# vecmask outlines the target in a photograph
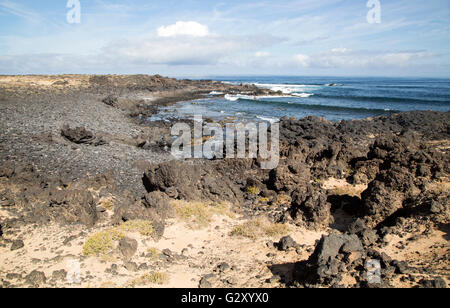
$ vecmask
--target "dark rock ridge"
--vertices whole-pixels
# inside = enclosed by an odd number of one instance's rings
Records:
[[[243,210],[250,215],[266,213],[276,221],[288,221],[314,229],[326,229],[335,221],[331,211],[345,203],[344,209],[356,219],[361,218],[367,226],[380,228],[393,223],[396,218],[421,214],[442,222],[449,215],[445,203],[449,197],[428,189],[431,183],[449,173],[449,157],[447,148],[435,146],[441,138],[448,138],[449,126],[449,113],[427,112],[410,112],[389,117],[333,123],[314,117],[299,119],[281,119],[281,159],[278,168],[268,171],[258,169],[258,159],[187,160],[158,164],[146,164],[142,182],[148,193],[140,198],[118,190],[113,176],[105,175],[77,181],[77,186],[62,178],[47,178],[30,165],[5,163],[0,170],[0,176],[16,184],[28,186],[27,190],[13,195],[7,191],[2,193],[17,206],[28,204],[30,200],[40,200],[25,208],[26,221],[43,221],[54,220],[63,223],[81,223],[91,226],[98,222],[99,216],[96,207],[101,194],[92,192],[91,186],[103,188],[103,194],[121,195],[115,208],[114,222],[119,222],[142,217],[154,221],[160,234],[166,218],[174,216],[169,203],[170,199],[225,201],[243,205]],[[321,188],[321,181],[330,177],[346,179],[350,182],[367,184],[368,188],[362,193],[361,198],[336,196]],[[61,134],[72,142],[84,144],[98,144],[98,139],[90,132],[83,128],[71,129],[65,126]],[[270,206],[259,206],[262,202]]]
[[[436,147],[435,140],[448,138],[450,118],[449,113],[429,112],[412,112],[365,120],[343,121],[336,123],[313,117],[298,120],[285,118],[281,120],[281,159],[278,167],[270,172],[258,169],[258,160],[251,160],[177,161],[151,166],[144,176],[143,182],[149,192],[156,191],[164,192],[169,198],[192,200],[219,200],[242,203],[254,213],[259,211],[258,203],[263,199],[268,199],[270,215],[276,221],[291,221],[311,229],[325,229],[335,221],[331,210],[344,206],[344,210],[356,218],[360,217],[371,227],[381,227],[392,218],[411,214],[419,209],[427,210],[427,206],[418,205],[426,194],[434,202],[433,209],[442,215],[446,208],[439,204],[449,196],[439,197],[428,189],[428,185],[449,173],[449,157],[447,148]],[[349,183],[369,185],[360,197],[338,196],[321,188],[321,182],[329,178],[346,179]],[[283,202],[278,202],[280,194],[289,197]]]

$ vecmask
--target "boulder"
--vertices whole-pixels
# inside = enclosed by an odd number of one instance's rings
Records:
[[[14,240],[12,243],[10,250],[13,251],[18,250],[24,247],[25,246],[23,241],[21,240]]]
[[[78,127],[74,129],[71,129],[68,125],[64,125],[61,131],[61,136],[74,143],[79,144],[95,145],[96,146],[102,145],[106,143],[103,139],[102,137],[97,137],[91,132],[87,130],[83,127]]]
[[[44,273],[36,270],[33,271],[25,277],[25,282],[30,285],[34,287],[42,287],[46,282],[46,277]]]
[[[138,243],[135,239],[131,239],[131,238],[126,237],[122,239],[119,242],[118,248],[121,253],[125,258],[129,259],[134,256],[136,252],[138,247]]]
[[[301,187],[292,193],[292,201],[290,211],[292,217],[298,225],[303,225],[309,229],[316,230],[320,230],[325,229],[333,222],[333,218],[331,214],[331,205],[328,201],[327,194],[319,187],[308,184],[308,187]]]
[[[281,239],[277,246],[279,250],[284,251],[286,251],[290,249],[291,248],[295,248],[299,246],[291,236],[287,236],[282,238]]]

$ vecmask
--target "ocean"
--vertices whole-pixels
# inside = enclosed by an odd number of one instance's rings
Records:
[[[228,95],[220,97],[220,93],[211,93],[204,98],[193,101],[181,102],[177,104],[163,109],[153,120],[164,118],[192,118],[193,114],[217,120],[235,118],[245,121],[265,121],[274,122],[284,116],[301,118],[312,115],[325,118],[331,121],[335,121],[373,117],[405,111],[419,110],[450,111],[450,79],[410,78],[387,78],[311,77],[256,77],[209,77],[209,79],[238,84],[242,83],[252,84],[277,91],[282,91],[283,94],[275,97],[254,97],[243,94],[239,95]]]

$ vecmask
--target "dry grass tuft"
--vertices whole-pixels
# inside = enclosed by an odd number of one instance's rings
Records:
[[[114,282],[110,281],[105,281],[107,282],[103,282],[100,286],[100,289],[111,289],[118,288],[118,287]]]
[[[148,257],[152,260],[153,260],[157,259],[160,255],[161,254],[159,250],[157,248],[151,247],[152,248],[148,248],[147,251]]]
[[[201,229],[207,227],[212,221],[213,215],[219,215],[233,217],[233,214],[230,210],[230,204],[226,203],[211,204],[204,202],[189,202],[181,200],[176,200],[172,202],[172,205],[175,209],[178,218],[186,222],[189,227],[193,229]]]
[[[290,230],[288,226],[284,224],[276,224],[269,221],[263,218],[258,218],[239,225],[234,228],[231,233],[232,236],[239,236],[248,238],[252,239],[256,239],[262,237],[275,237],[282,236],[288,234]]]
[[[289,195],[285,194],[280,194],[277,196],[277,200],[276,198],[274,206],[286,205],[290,205],[292,201],[292,199]]]
[[[131,283],[132,286],[143,286],[152,284],[159,285],[164,285],[168,283],[170,278],[168,274],[159,272],[155,272],[150,274],[145,274],[137,278],[132,280]]]
[[[112,197],[103,197],[99,200],[99,204],[105,208],[106,210],[111,211],[114,209],[114,198]]]
[[[132,220],[128,221],[117,227],[108,229],[97,233],[90,237],[86,242],[83,247],[83,255],[88,256],[101,256],[105,260],[111,260],[115,257],[108,254],[114,249],[114,243],[119,241],[127,235],[125,234],[129,232],[132,233],[137,232],[144,236],[150,236],[153,232],[153,227],[150,221],[142,220]]]
[[[154,231],[153,226],[151,222],[146,220],[131,220],[124,223],[118,227],[120,231],[126,232],[130,232],[132,233],[137,232],[144,236],[148,236],[152,235],[153,231]]]

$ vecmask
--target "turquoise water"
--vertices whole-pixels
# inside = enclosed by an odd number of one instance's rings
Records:
[[[221,97],[213,93],[200,100],[179,103],[162,111],[161,117],[191,118],[195,113],[218,120],[228,117],[236,117],[245,120],[261,120],[274,121],[284,116],[295,116],[299,118],[312,115],[322,117],[332,121],[337,121],[345,119],[355,119],[387,115],[401,111],[422,110],[431,110],[448,112],[450,108],[450,79],[379,78],[348,78],[326,77],[212,77],[211,79],[232,83],[251,83],[260,87],[283,91],[283,95],[276,97],[253,97],[244,95]]]

